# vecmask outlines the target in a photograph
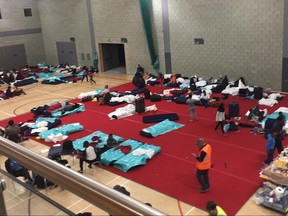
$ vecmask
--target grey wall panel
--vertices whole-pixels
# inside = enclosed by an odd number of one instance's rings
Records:
[[[284,8],[283,25],[283,58],[288,58],[288,1],[284,1]]]
[[[18,30],[8,31],[4,31],[0,32],[0,37],[9,37],[14,36],[25,35],[34,34],[38,34],[42,33],[42,29],[40,28],[36,28],[34,29],[26,29]]]
[[[59,64],[66,64],[66,63],[70,65],[78,65],[77,55],[76,46],[74,42],[56,42],[58,58]]]
[[[288,58],[283,58],[282,71],[283,72],[282,79],[282,91],[284,92],[288,92]]]
[[[165,67],[166,71],[164,71],[168,74],[171,74],[172,72],[171,59],[170,38],[169,19],[169,15],[168,0],[161,0],[162,8],[162,15],[163,35],[164,43],[165,61]]]
[[[169,72],[171,74],[172,73],[171,62],[171,53],[165,53],[165,66],[167,75]]]
[[[5,68],[5,63],[6,59],[5,54],[5,47],[0,47],[0,68]]]
[[[288,92],[288,2],[286,1],[284,1],[284,7],[283,24],[283,56],[282,73],[282,91],[284,92]]]
[[[21,45],[17,45],[9,46],[5,47],[5,55],[6,61],[4,67],[9,70],[16,68],[21,68],[26,65],[27,65],[27,61],[25,48],[24,44],[19,44]]]

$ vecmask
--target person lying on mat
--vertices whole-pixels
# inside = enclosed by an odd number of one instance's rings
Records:
[[[92,164],[98,161],[97,154],[97,149],[90,145],[88,141],[84,141],[83,145],[84,149],[85,150],[79,153],[80,157],[80,170],[77,172],[82,173],[83,173],[83,163],[84,161],[88,163],[89,164],[88,167],[91,168],[92,168]]]
[[[61,113],[64,114],[65,112],[72,111],[75,109],[79,108],[80,104],[76,103],[74,103],[66,102],[66,104],[64,108],[62,108]]]
[[[206,210],[208,211],[209,215],[210,216],[225,216],[227,215],[225,211],[213,201],[208,201],[206,205]]]

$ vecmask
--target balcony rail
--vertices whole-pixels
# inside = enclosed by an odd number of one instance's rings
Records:
[[[0,153],[8,158],[16,161],[28,169],[46,178],[78,196],[112,215],[165,215],[165,214],[143,203],[121,193],[103,184],[89,178],[73,170],[32,151],[23,147],[22,146],[0,136]]]

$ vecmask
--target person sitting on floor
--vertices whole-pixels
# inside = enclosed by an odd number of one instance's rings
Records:
[[[24,177],[24,179],[25,183],[30,184],[32,184],[33,180],[30,175],[28,169],[27,169],[15,161],[10,159],[7,159],[5,162],[5,167],[7,172],[15,177]]]
[[[106,150],[108,150],[115,147],[119,145],[119,143],[113,138],[113,134],[109,134],[108,137],[106,146]]]
[[[228,131],[237,132],[241,131],[238,129],[238,123],[236,123],[233,121],[232,121],[230,117],[226,117],[226,119],[224,127],[224,131],[226,132]]]
[[[83,145],[84,149],[84,151],[80,152],[80,170],[77,172],[82,173],[83,173],[83,163],[84,161],[88,163],[89,164],[88,167],[91,168],[92,168],[92,164],[98,161],[97,154],[97,149],[90,145],[88,141],[84,141]]]
[[[203,90],[200,97],[200,101],[202,105],[206,108],[208,106],[209,102],[209,98],[210,98],[208,94],[207,94],[205,90]]]
[[[105,84],[104,89],[100,95],[98,96],[97,97],[98,105],[103,105],[109,102],[111,98],[109,86],[107,84],[106,86]]]
[[[0,136],[3,137],[5,136],[5,133],[3,129],[1,127],[0,130]]]
[[[8,124],[5,129],[5,138],[6,138],[16,143],[29,139],[24,137],[24,133],[21,130],[19,126],[20,125],[15,124],[13,120],[9,120],[8,123]]]
[[[16,96],[20,96],[22,94],[26,95],[26,94],[23,89],[18,87],[19,86],[15,86],[15,88],[13,92],[13,95]]]
[[[5,92],[5,99],[8,99],[14,96],[14,95],[11,89],[11,86],[8,86]]]
[[[150,76],[148,72],[145,72],[144,77],[143,75],[144,80],[149,80],[150,78]]]

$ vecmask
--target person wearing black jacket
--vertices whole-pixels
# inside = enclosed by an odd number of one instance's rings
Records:
[[[33,182],[33,179],[32,179],[28,170],[29,169],[27,169],[15,161],[10,159],[7,159],[5,162],[5,167],[7,172],[15,177],[24,177],[25,183],[30,184]]]

